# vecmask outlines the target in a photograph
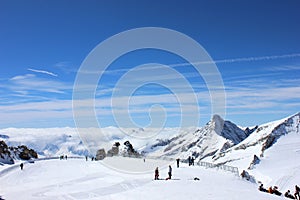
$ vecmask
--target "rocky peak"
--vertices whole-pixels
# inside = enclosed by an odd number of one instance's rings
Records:
[[[218,135],[221,135],[223,129],[224,123],[225,122],[223,118],[220,116],[216,114],[215,114],[210,122],[210,123],[212,127]]]
[[[217,115],[214,115],[212,119],[209,123],[209,125],[215,132],[217,134],[231,141],[235,144],[237,144],[244,140],[244,139],[248,137],[249,134],[248,134],[243,130],[233,123],[229,121],[224,120],[221,116]]]

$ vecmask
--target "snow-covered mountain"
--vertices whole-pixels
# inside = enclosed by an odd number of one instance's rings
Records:
[[[289,117],[276,121],[243,130],[236,125],[229,121],[224,121],[220,116],[215,115],[207,125],[192,132],[182,134],[167,140],[159,140],[149,148],[149,155],[156,156],[167,156],[175,158],[187,159],[188,156],[194,156],[197,161],[204,161],[219,165],[225,164],[238,167],[240,172],[245,169],[252,175],[256,177],[258,181],[268,182],[272,180],[274,174],[269,176],[261,174],[258,169],[260,165],[272,162],[277,164],[279,162],[288,164],[285,168],[287,172],[289,168],[300,170],[300,164],[296,161],[299,156],[300,150],[300,112]],[[279,170],[277,173],[285,174]],[[293,159],[289,159],[292,155]]]
[[[203,127],[198,129],[193,132],[186,132],[175,137],[167,140],[159,140],[155,144],[151,146],[152,152],[148,154],[155,156],[171,156],[175,158],[180,157],[181,159],[185,159],[189,156],[193,156],[197,161],[216,155],[225,151],[231,147],[238,144],[242,141],[249,136],[250,131],[246,131],[241,129],[237,126],[231,122],[223,120],[220,116],[214,115],[211,121],[210,121]]]
[[[294,135],[300,134],[299,129],[299,120],[300,112],[290,117],[258,126],[252,134],[244,140],[229,148],[221,152],[210,158],[205,159],[208,161],[216,163],[229,163],[233,165],[237,165],[241,167],[251,169],[251,166],[245,166],[238,164],[241,163],[245,164],[248,163],[250,164],[253,159],[255,154],[259,158],[263,158],[266,151],[273,146],[276,142],[280,142],[280,141],[283,136]],[[247,160],[249,162],[244,162],[243,160]]]
[[[280,120],[264,124],[257,127],[254,132],[250,134],[247,138],[238,144],[227,149],[227,150],[218,153],[203,160],[217,164],[228,164],[233,166],[237,166],[240,170],[246,170],[255,177],[258,181],[267,182],[271,182],[282,187],[286,187],[285,183],[288,179],[292,179],[293,175],[297,173],[300,169],[300,161],[299,157],[300,149],[300,112],[294,115]]]
[[[156,129],[125,129],[127,134],[115,127],[109,127],[101,129],[105,136],[101,141],[93,141],[95,148],[102,148],[105,143],[110,149],[115,142],[123,143],[128,140],[133,145],[136,150],[145,154],[145,156],[179,158],[183,160],[192,155],[196,158],[195,162],[200,161],[204,161],[220,165],[225,164],[238,167],[240,172],[245,169],[259,181],[266,183],[275,183],[279,185],[285,184],[286,180],[299,170],[300,172],[300,159],[298,159],[300,151],[300,133],[299,126],[300,112],[289,117],[276,121],[257,126],[253,128],[247,128],[243,129],[231,122],[227,121],[216,115],[202,128],[197,128],[193,127],[180,129],[176,128],[166,128],[162,130]],[[16,146],[25,145],[37,151],[40,157],[46,156],[58,156],[63,154],[74,155],[96,155],[85,147],[87,146],[74,128],[25,129],[19,129],[10,128],[0,130],[0,140],[4,140],[8,146]],[[97,130],[91,129],[84,130],[89,133],[93,133]],[[271,165],[278,165],[283,167],[275,168]],[[277,169],[272,171],[268,169]]]

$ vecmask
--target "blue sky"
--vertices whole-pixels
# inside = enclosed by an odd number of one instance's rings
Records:
[[[78,71],[84,59],[99,43],[112,36],[126,30],[144,27],[161,27],[176,30],[196,40],[207,52],[215,62],[222,77],[226,96],[226,118],[242,126],[254,125],[282,118],[300,111],[300,50],[299,1],[158,1],[68,1],[64,0],[60,1],[6,1],[0,0],[0,111],[0,127],[55,127],[74,126],[72,110],[72,99],[73,85]],[[128,112],[127,108],[118,105],[125,100],[121,95],[113,98],[115,105],[111,106],[112,92],[116,90],[116,85],[125,73],[137,66],[149,63],[158,63],[169,66],[184,76],[194,89],[194,93],[190,94],[169,74],[163,74],[160,69],[153,69],[154,83],[158,83],[162,79],[180,90],[187,100],[188,110],[191,114],[200,109],[200,126],[204,125],[212,116],[209,92],[203,79],[187,61],[173,54],[153,49],[146,49],[124,55],[113,62],[101,79],[95,94],[96,113],[101,126],[116,126],[112,111],[117,115],[122,116]],[[137,126],[146,126],[150,123],[149,110],[154,105],[164,107],[167,116],[165,126],[180,126],[180,106],[169,89],[157,84],[148,84],[139,88],[132,96],[129,108],[130,115]],[[198,99],[197,106],[188,101],[191,95],[196,95]],[[153,109],[153,117],[161,117],[161,113]],[[149,74],[140,74],[140,78]]]

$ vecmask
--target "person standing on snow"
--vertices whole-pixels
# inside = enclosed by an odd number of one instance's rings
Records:
[[[194,165],[194,160],[195,160],[193,156],[191,159],[191,165],[195,166]]]
[[[22,162],[20,165],[21,170],[23,170],[24,164]]]
[[[177,164],[177,168],[179,168],[179,164],[180,160],[178,157],[176,160]]]
[[[159,172],[158,167],[156,167],[155,172],[155,180],[159,180]]]
[[[298,200],[300,199],[299,191],[300,193],[300,189],[296,184],[295,187],[295,191],[294,195],[295,199],[299,199]]]
[[[188,159],[189,166],[191,166],[191,156],[189,156]]]
[[[168,179],[171,179],[172,173],[172,168],[170,164],[169,166],[168,177],[169,175]]]

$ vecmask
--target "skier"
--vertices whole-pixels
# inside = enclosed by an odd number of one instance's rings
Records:
[[[21,170],[23,170],[23,168],[24,164],[22,162],[20,165]]]
[[[169,165],[169,169],[168,174],[169,178],[168,176],[167,180],[170,179],[171,179],[172,173],[172,169],[171,165]]]
[[[159,172],[158,167],[156,167],[155,172],[155,180],[159,180]]]
[[[177,164],[177,168],[179,168],[179,164],[180,160],[178,157],[176,160]]]
[[[88,156],[85,156],[86,160],[87,162],[88,160]]]
[[[300,189],[296,184],[295,186],[295,191],[294,195],[295,199],[299,200],[300,198],[299,191],[300,193]]]

